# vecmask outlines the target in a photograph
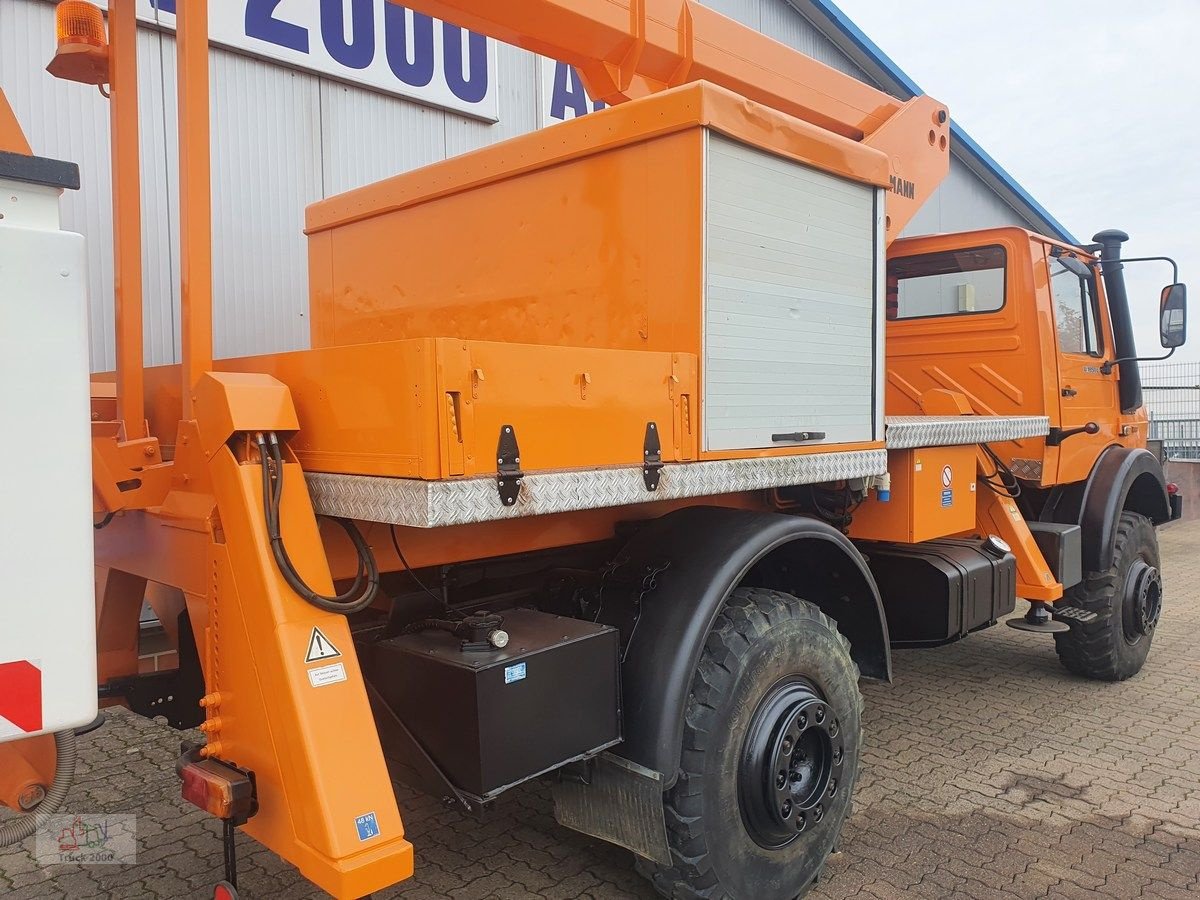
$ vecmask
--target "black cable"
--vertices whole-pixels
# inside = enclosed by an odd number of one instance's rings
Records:
[[[115,516],[115,512],[109,512],[97,523],[93,523],[93,528],[96,530],[100,530],[109,525]]]
[[[1005,496],[1016,500],[1021,494],[1021,486],[1018,480],[1011,470],[988,444],[980,444],[981,448],[993,465],[994,469],[990,475],[982,471],[979,478],[987,489],[1000,496]]]
[[[264,512],[272,552],[281,574],[291,589],[307,602],[323,610],[347,615],[364,610],[375,600],[379,590],[379,572],[374,556],[358,528],[350,519],[331,517],[347,534],[355,548],[358,558],[358,568],[352,585],[344,592],[329,596],[318,593],[306,584],[296,570],[286,550],[280,531],[279,514],[283,483],[283,466],[282,453],[275,433],[269,433],[270,451],[267,439],[260,433],[257,438],[261,458]]]
[[[399,558],[407,573],[421,590],[434,599],[440,605],[448,608],[444,598],[431,590],[420,580],[406,558],[398,542],[395,523],[388,526],[391,540]]]

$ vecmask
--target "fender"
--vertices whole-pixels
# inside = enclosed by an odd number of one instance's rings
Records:
[[[878,590],[862,556],[843,534],[814,518],[699,505],[675,511],[639,529],[616,557],[602,593],[601,621],[621,627],[623,644],[622,684],[625,742],[609,751],[663,775],[666,788],[676,779],[683,729],[684,714],[693,675],[709,633],[730,592],[741,584],[777,588],[812,602],[837,621],[864,676],[890,681],[890,651],[886,620]]]
[[[1121,512],[1126,510],[1142,514],[1158,525],[1170,520],[1170,508],[1164,472],[1157,458],[1145,449],[1113,446],[1103,452],[1090,473],[1082,494],[1077,522],[1081,526],[1083,539],[1082,558],[1084,572],[1098,572],[1106,570],[1114,552],[1117,521]]]

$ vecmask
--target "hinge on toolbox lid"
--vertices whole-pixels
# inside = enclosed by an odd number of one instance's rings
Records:
[[[661,445],[656,423],[648,421],[645,435],[643,461],[643,472],[645,487],[650,491],[655,491],[658,486],[663,465],[661,453]]]
[[[500,432],[497,451],[497,472],[499,497],[504,506],[513,506],[519,497],[523,473],[520,468],[520,452],[514,429],[511,425],[504,425]]]

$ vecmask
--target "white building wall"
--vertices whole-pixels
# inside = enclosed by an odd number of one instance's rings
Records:
[[[302,232],[304,207],[312,201],[535,129],[543,119],[537,59],[526,51],[495,43],[499,122],[485,122],[220,49],[211,51],[214,232],[214,342],[217,357],[300,349],[308,346],[306,242]],[[43,71],[54,50],[53,4],[43,0],[0,0],[0,81],[37,154],[79,162],[83,189],[64,200],[65,226],[87,235],[91,286],[91,346],[93,370],[111,369],[114,364],[108,105],[96,89],[55,80]],[[142,161],[146,363],[178,361],[178,208],[173,34],[142,28],[139,37]],[[956,159],[950,176],[906,233],[958,230],[1005,223],[1028,224]],[[708,0],[708,5],[850,75],[866,77],[785,0]]]

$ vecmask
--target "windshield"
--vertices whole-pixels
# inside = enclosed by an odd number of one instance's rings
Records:
[[[1061,352],[1099,356],[1102,350],[1097,324],[1097,311],[1095,281],[1095,274],[1083,277],[1071,271],[1055,258],[1049,258],[1050,283],[1054,304],[1054,312]]]

